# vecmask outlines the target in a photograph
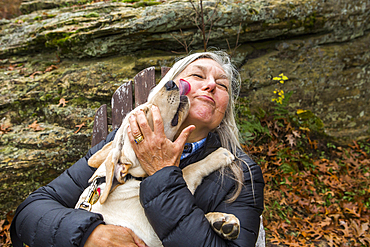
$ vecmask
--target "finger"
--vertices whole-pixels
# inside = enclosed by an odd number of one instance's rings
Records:
[[[137,118],[134,113],[133,115],[130,116],[129,121],[129,125],[131,129],[131,135],[135,138],[136,138],[141,135],[142,135],[142,133],[139,126],[137,122]]]
[[[127,228],[126,229],[129,233],[133,239],[136,245],[140,247],[144,247],[147,246],[144,241],[137,236],[131,229]]]
[[[137,113],[136,117],[137,123],[140,129],[144,136],[151,136],[149,135],[153,132],[152,131],[149,125],[145,114],[144,111],[140,110]]]
[[[195,130],[195,126],[193,125],[191,125],[189,126],[182,130],[182,131],[174,143],[179,146],[182,147],[184,146],[187,140],[191,133]]]
[[[153,105],[151,108],[153,120],[153,124],[154,132],[158,134],[163,134],[164,136],[164,128],[162,116],[161,116],[159,108],[157,106]]]
[[[132,131],[130,126],[128,126],[127,131],[129,140],[131,144],[135,144],[135,138],[133,136]]]
[[[138,237],[134,232],[132,235],[132,236],[136,245],[139,247],[145,247],[147,246],[143,240]]]

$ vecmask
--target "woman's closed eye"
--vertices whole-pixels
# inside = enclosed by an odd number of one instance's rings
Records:
[[[218,83],[216,84],[224,90],[228,91],[228,87],[224,84],[222,83]]]
[[[197,77],[203,79],[203,76],[199,74],[192,74],[191,76]]]

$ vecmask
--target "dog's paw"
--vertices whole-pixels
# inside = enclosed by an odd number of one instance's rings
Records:
[[[219,234],[219,235],[225,239],[229,240],[233,240],[238,238],[240,231],[240,224],[239,219],[232,214],[229,214],[217,212],[212,212],[205,215],[214,231]]]
[[[224,148],[220,147],[215,152],[210,154],[215,156],[212,158],[219,160],[219,162],[223,161],[224,165],[228,165],[232,163],[232,162],[235,158],[233,154],[231,152]]]

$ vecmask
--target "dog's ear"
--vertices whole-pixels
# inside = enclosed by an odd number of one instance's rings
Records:
[[[90,157],[88,161],[88,165],[92,167],[97,168],[102,164],[107,157],[111,149],[112,143],[114,142],[110,141],[112,142],[107,143],[102,149],[97,152],[92,156]]]
[[[114,168],[115,170],[114,163],[112,157],[112,152],[110,152],[104,163],[105,163],[106,169],[106,184],[105,189],[104,189],[100,198],[100,203],[103,204],[106,200],[111,190],[113,182],[114,176]]]
[[[117,184],[121,184],[125,183],[125,177],[126,177],[128,173],[130,168],[132,167],[132,163],[129,159],[125,157],[124,152],[122,152],[121,155],[119,163],[116,164],[114,170],[114,176],[115,180],[113,182],[113,186],[115,186],[115,181]],[[114,189],[113,187],[112,192]]]

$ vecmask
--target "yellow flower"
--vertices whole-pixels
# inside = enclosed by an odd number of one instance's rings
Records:
[[[284,80],[288,80],[288,77],[284,76],[282,72],[279,76],[281,76],[281,80],[286,81]]]
[[[285,77],[283,73],[282,73],[278,76],[280,77],[273,77],[273,80],[277,80],[278,81],[282,84],[283,84],[285,80],[288,80],[288,78],[286,75]]]
[[[298,108],[297,113],[298,115],[303,113],[307,112],[307,110],[299,109]]]

